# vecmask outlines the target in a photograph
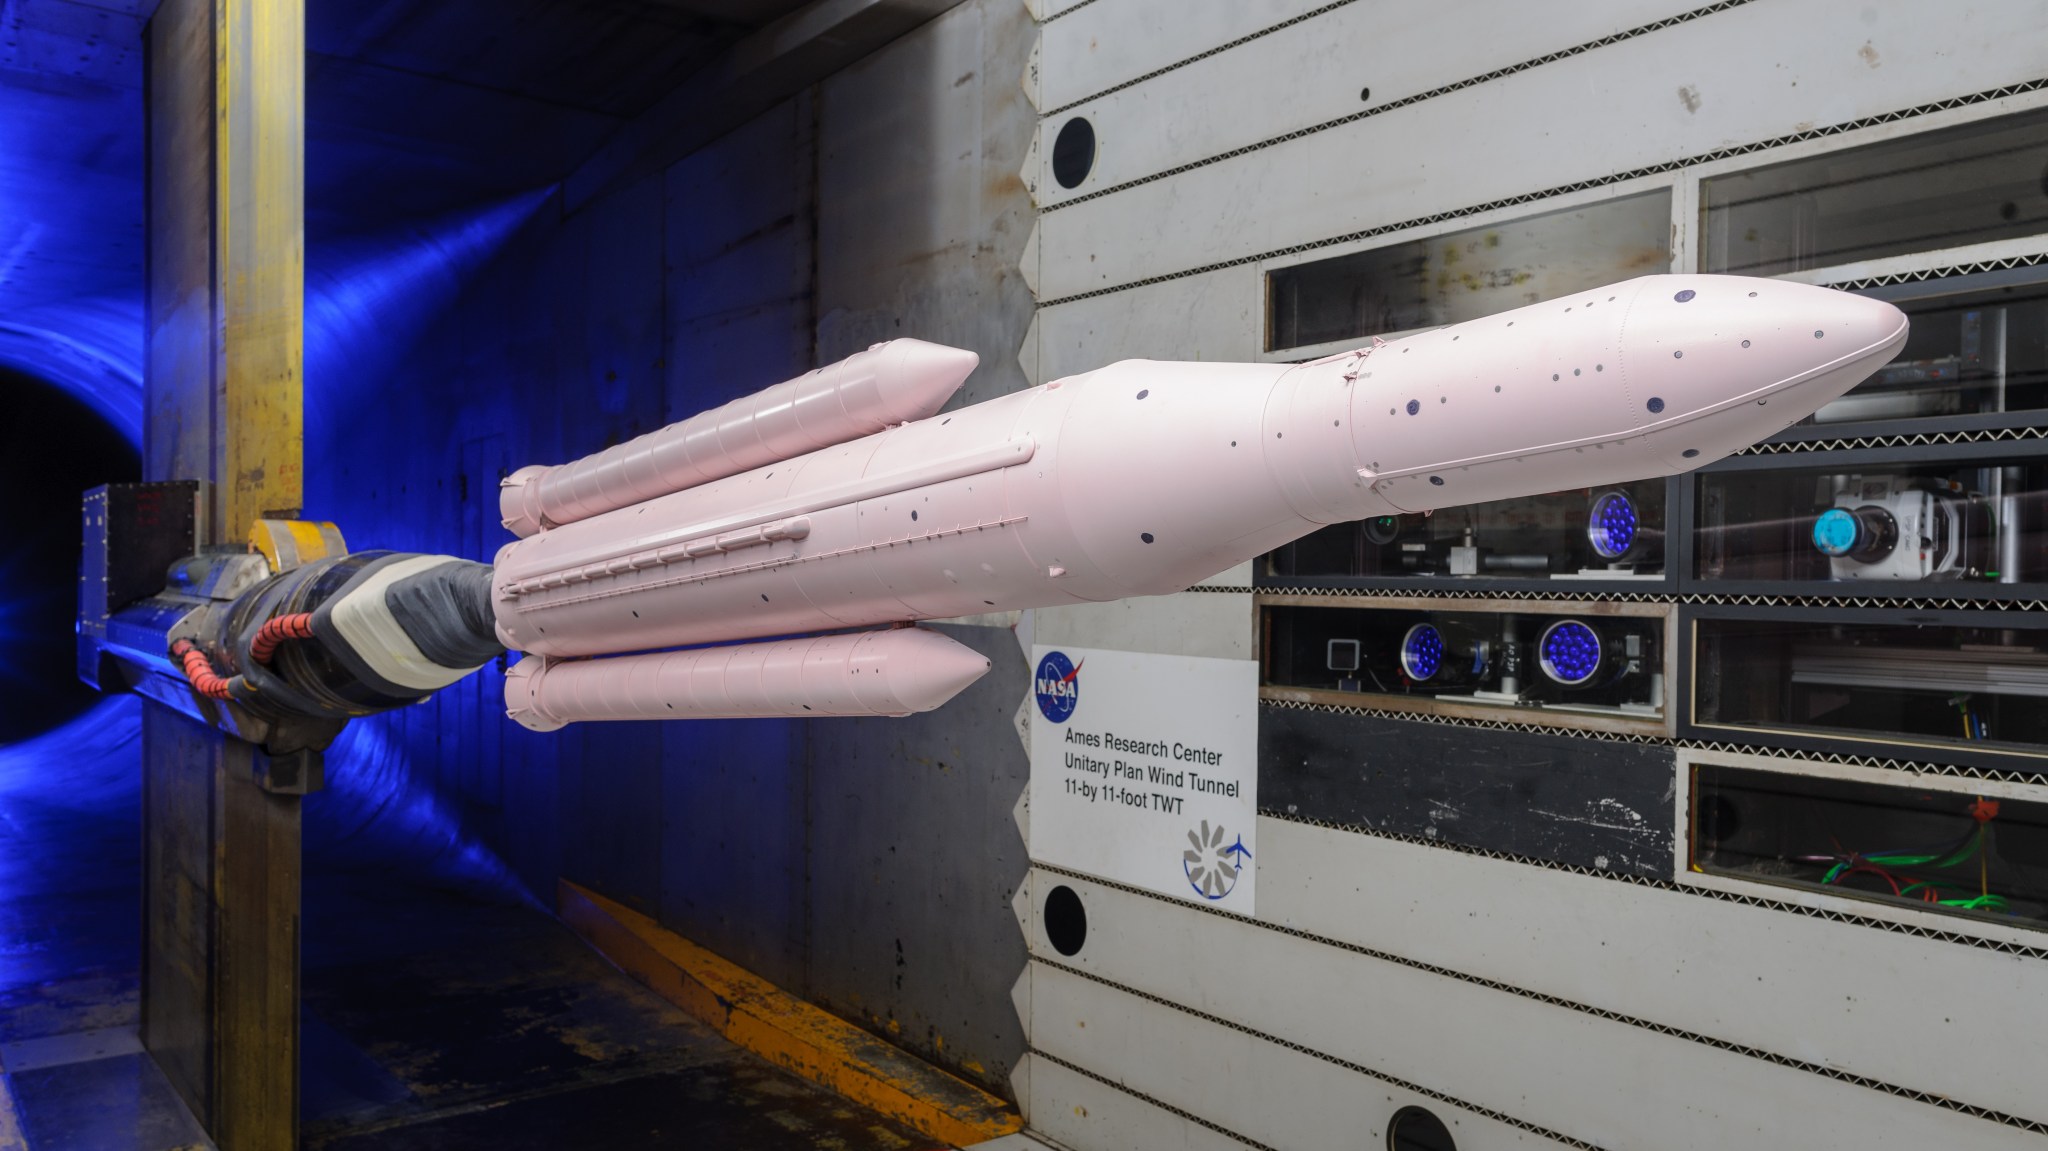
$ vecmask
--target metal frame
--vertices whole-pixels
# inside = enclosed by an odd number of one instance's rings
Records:
[[[1261,684],[1260,700],[1503,722],[1626,735],[1671,738],[1676,734],[1677,697],[1673,687],[1678,666],[1678,617],[1676,604],[1546,600],[1457,600],[1424,596],[1341,596],[1258,593],[1253,600],[1258,607],[1303,607],[1346,610],[1424,611],[1553,616],[1654,619],[1663,621],[1661,648],[1665,689],[1660,718],[1629,718],[1561,707],[1492,705],[1378,692],[1351,692]],[[1255,656],[1264,668],[1268,615],[1260,612]]]
[[[1709,621],[1837,623],[1897,627],[1939,626],[2012,629],[2048,633],[2048,614],[2033,612],[1990,613],[1980,610],[1796,606],[1784,605],[1687,604],[1681,623],[1685,693],[1677,710],[1679,738],[1706,742],[1743,743],[1813,754],[1895,755],[1898,759],[1924,763],[2039,772],[2048,755],[2048,746],[2034,752],[1994,749],[1984,745],[1941,742],[1905,734],[1876,732],[1862,736],[1790,727],[1769,727],[1698,721],[1698,624]]]
[[[1253,587],[1263,592],[1283,593],[1293,589],[1329,589],[1334,591],[1387,593],[1416,596],[1454,592],[1461,596],[1509,593],[1539,593],[1548,598],[1566,599],[1594,595],[1668,596],[1680,593],[1675,549],[1681,543],[1690,548],[1692,532],[1676,533],[1671,528],[1678,499],[1690,485],[1680,477],[1668,477],[1666,481],[1664,572],[1656,577],[1602,579],[1597,577],[1565,578],[1526,576],[1286,576],[1267,574],[1266,555],[1253,561]]]
[[[1684,533],[1684,566],[1674,569],[1681,594],[1766,597],[1789,596],[1858,599],[1926,599],[1981,600],[1992,606],[2002,602],[2048,600],[2048,579],[2007,584],[1970,581],[1911,581],[1856,583],[1815,580],[1729,580],[1696,576],[1698,479],[1680,483],[1689,528]],[[1695,476],[1753,472],[1837,470],[1841,472],[1932,464],[1986,465],[2048,462],[2048,439],[2015,442],[1991,441],[1831,450],[1806,453],[1745,455],[1732,457],[1700,470]],[[1672,549],[1667,535],[1667,565],[1671,564]],[[1677,519],[1667,509],[1667,521]],[[2048,410],[2038,414],[2048,420]]]

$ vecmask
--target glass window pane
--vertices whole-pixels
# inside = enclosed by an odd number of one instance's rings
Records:
[[[1377,706],[1390,697],[1486,705],[1512,711],[1517,721],[1529,720],[1537,709],[1657,720],[1663,713],[1663,618],[1598,614],[1575,616],[1550,613],[1299,606],[1281,604],[1262,607],[1263,681],[1267,686],[1308,689],[1326,703]]]
[[[2036,111],[1820,155],[1701,181],[1702,271],[1771,275],[2048,232],[2048,111]]]
[[[1636,276],[1670,270],[1670,190],[1642,194],[1274,270],[1268,274],[1269,318],[1266,347],[1275,350],[1460,322]]]
[[[1972,746],[2005,753],[2048,754],[2048,632],[2016,628],[2011,613],[1986,612],[1983,626],[1963,627],[1702,619],[1697,623],[1696,720],[1698,724],[1830,735],[1884,744],[1932,747],[1948,755]]]
[[[1855,467],[1821,466],[1702,473],[1698,477],[1697,576],[1702,579],[1853,582],[1876,591],[1920,584],[2048,582],[2048,461],[2036,460],[2013,464],[1977,461]]]
[[[1664,570],[1665,481],[1660,478],[1610,487],[1584,489],[1445,509],[1430,515],[1390,516],[1326,527],[1271,554],[1268,571],[1272,576],[1362,578],[1440,576],[1548,579],[1661,577]]]
[[[2004,798],[1992,800],[1968,794],[1701,764],[1696,767],[1691,833],[1692,862],[1699,871],[2037,928],[2048,927],[2048,804]]]

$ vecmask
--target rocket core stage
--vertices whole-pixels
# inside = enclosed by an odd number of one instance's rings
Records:
[[[900,378],[865,384],[843,363],[760,394],[785,403],[743,401],[568,467],[586,492],[610,488],[666,492],[532,533],[498,553],[492,606],[503,643],[549,661],[1172,592],[1330,523],[1673,474],[1711,462],[1796,422],[1867,377],[1905,342],[1907,319],[1892,305],[1828,289],[1737,276],[1651,276],[1299,365],[1128,361],[962,409],[860,434],[878,420],[858,413],[862,396],[914,395],[917,408],[934,411],[971,366],[964,353],[896,340],[853,358],[898,364]],[[837,443],[697,482],[678,467],[660,481],[654,462],[716,425],[726,458],[763,460],[749,442],[789,442],[793,395],[809,395],[813,409],[844,408]],[[658,718],[678,712],[651,697],[628,715],[549,682],[568,667],[583,681],[595,668],[546,661],[507,683],[513,715],[538,728],[586,718]],[[509,528],[566,519],[530,493],[565,469],[528,469],[508,480],[503,502]],[[616,681],[696,656],[670,653],[606,660]],[[969,683],[980,671],[958,662],[946,679]],[[790,702],[770,714],[828,714]],[[830,714],[875,714],[850,701]],[[801,676],[784,674],[792,701]]]
[[[504,524],[519,536],[488,565],[445,557],[355,552],[291,568],[207,552],[174,564],[172,587],[133,606],[81,599],[81,668],[96,683],[111,658],[161,698],[202,692],[251,730],[318,720],[278,746],[328,739],[345,718],[417,701],[511,647],[528,653],[505,679],[509,714],[535,730],[593,719],[910,714],[939,706],[988,670],[985,658],[938,634],[899,626],[929,619],[1176,591],[1330,523],[1675,474],[1712,462],[1804,418],[1884,365],[1906,340],[1907,318],[1884,302],[1771,279],[1651,276],[1297,365],[1128,361],[943,414],[939,411],[977,363],[971,352],[899,339],[575,463],[517,471],[500,492]],[[88,505],[87,531],[108,535],[107,518]],[[213,723],[211,704],[192,696],[193,713]]]

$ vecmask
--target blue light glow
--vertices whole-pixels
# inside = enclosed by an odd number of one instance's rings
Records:
[[[1424,683],[1434,677],[1441,668],[1445,645],[1442,635],[1433,625],[1423,623],[1412,626],[1405,635],[1400,652],[1400,659],[1403,670],[1411,679]]]
[[[34,997],[12,998],[9,993],[23,987],[132,968],[139,949],[139,920],[132,887],[140,873],[140,698],[116,697],[103,700],[68,722],[22,742],[0,746],[0,1001],[23,1007]]]
[[[329,401],[349,392],[351,382],[382,369],[411,349],[423,332],[454,303],[470,280],[554,191],[551,186],[395,232],[310,245],[306,278],[304,351],[309,426],[316,396]]]
[[[1600,668],[1603,652],[1600,637],[1591,627],[1577,620],[1565,620],[1551,625],[1543,634],[1539,645],[1541,667],[1545,674],[1554,681],[1568,686],[1583,684],[1593,678]]]
[[[1854,549],[1859,531],[1857,520],[1850,511],[1840,508],[1833,508],[1821,513],[1814,526],[1812,536],[1815,546],[1825,554],[1834,557],[1846,556]]]
[[[1589,517],[1588,528],[1589,540],[1596,553],[1605,559],[1618,559],[1627,553],[1635,541],[1638,533],[1638,517],[1632,502],[1625,493],[1617,491],[1604,494],[1594,501]]]

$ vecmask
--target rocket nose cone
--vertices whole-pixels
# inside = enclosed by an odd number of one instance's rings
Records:
[[[911,712],[929,711],[942,705],[987,673],[991,665],[987,657],[936,632],[919,627],[883,633],[889,645],[887,675],[892,694]]]
[[[904,376],[932,386],[943,386],[949,395],[961,385],[978,365],[980,356],[972,351],[912,338],[904,338],[893,342],[900,356],[899,365]]]
[[[1790,296],[1788,305],[1813,324],[1814,351],[1823,355],[1837,356],[1862,352],[1890,344],[1897,337],[1903,337],[1908,322],[1904,312],[1888,302],[1829,288],[1784,283],[1773,288]]]

